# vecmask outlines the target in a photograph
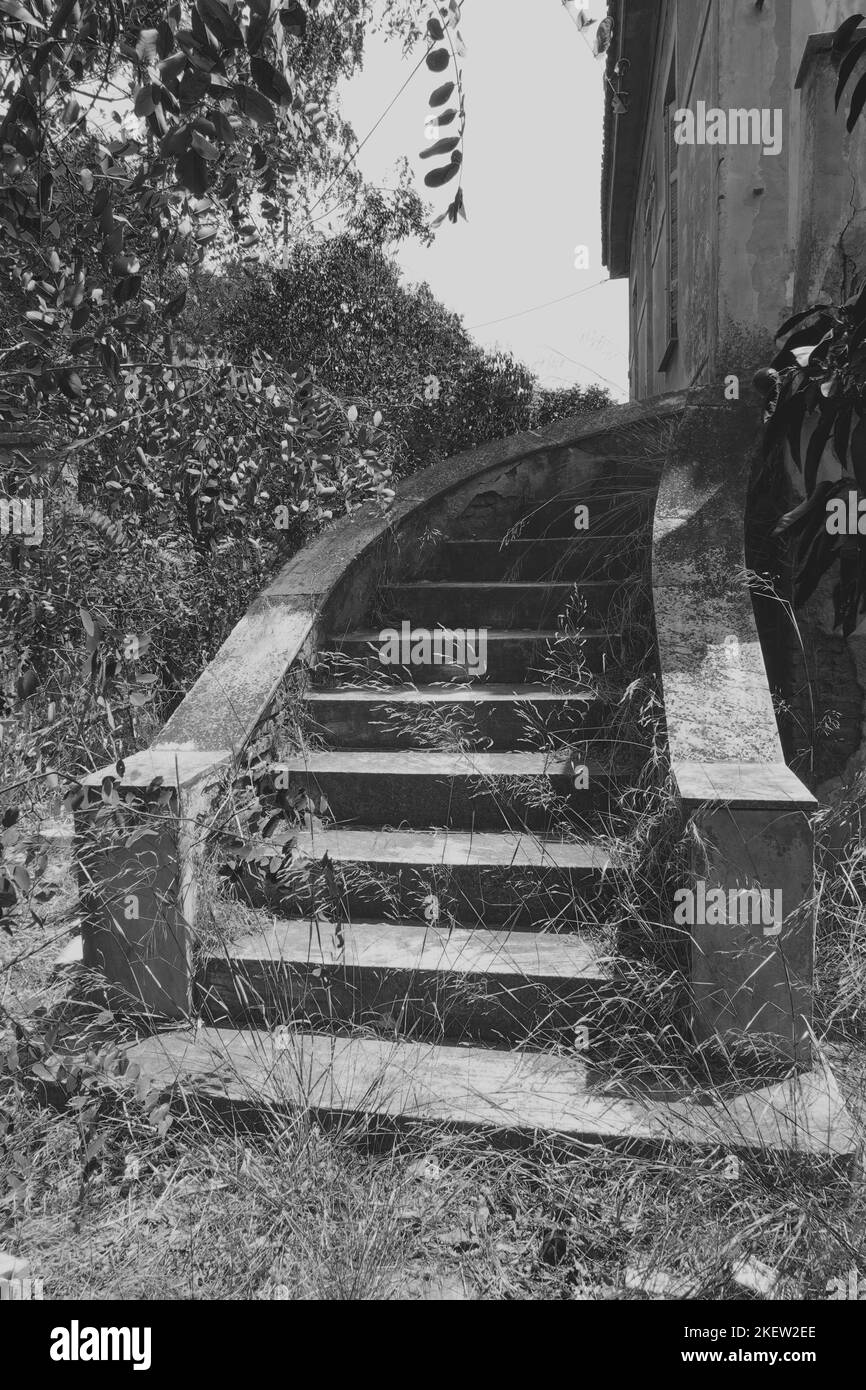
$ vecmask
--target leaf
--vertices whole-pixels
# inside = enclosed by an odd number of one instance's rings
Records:
[[[300,4],[291,4],[286,8],[279,11],[279,20],[286,32],[295,37],[302,37],[306,34],[307,20],[307,15]]]
[[[824,315],[812,324],[790,335],[780,353],[774,361],[773,366],[784,366],[789,364],[789,359],[793,359],[801,365],[805,365],[798,355],[798,349],[803,348],[815,349],[828,338],[832,335],[833,321],[829,315]]]
[[[219,156],[219,148],[197,130],[193,130],[191,136],[191,147],[207,161],[215,161]]]
[[[806,401],[803,394],[794,395],[786,404],[784,413],[785,429],[785,437],[797,468],[802,472],[802,464],[801,447],[803,426],[806,413]]]
[[[177,52],[163,59],[159,64],[160,79],[170,91],[176,92],[178,87],[178,80],[187,67],[187,60],[184,52]]]
[[[187,124],[180,124],[171,129],[161,142],[160,147],[160,154],[166,157],[172,156],[178,157],[184,153],[190,148],[192,136],[192,129]]]
[[[209,176],[206,161],[194,149],[189,149],[177,160],[175,168],[178,182],[198,197],[203,197],[209,187]]]
[[[83,383],[78,373],[74,369],[70,369],[61,373],[60,382],[61,390],[69,397],[73,399],[82,395],[83,391]]]
[[[163,311],[167,318],[172,318],[181,312],[185,304],[187,293],[185,287],[180,293],[167,302]]]
[[[79,615],[85,630],[89,637],[94,637],[96,633],[96,626],[89,612],[84,607],[79,607]]]
[[[822,518],[813,540],[797,572],[793,596],[795,606],[799,607],[806,603],[812,595],[823,577],[833,564],[838,546],[838,537],[832,536],[828,533],[825,522]]]
[[[26,699],[35,691],[39,683],[36,673],[32,667],[24,670],[17,679],[16,684],[16,693],[19,699]]]
[[[438,125],[440,128],[451,124],[456,118],[458,113],[455,108],[451,108],[437,117],[428,117],[428,124]]]
[[[866,74],[860,78],[855,88],[846,125],[848,133],[852,132],[866,102]]]
[[[796,326],[810,317],[820,313],[824,313],[832,307],[828,304],[812,305],[807,309],[792,316],[783,323],[775,335],[777,340],[780,340],[784,337]]]
[[[196,8],[207,25],[217,36],[225,47],[230,49],[243,47],[243,35],[234,17],[220,0],[196,0]]]
[[[429,101],[430,106],[435,108],[445,104],[450,98],[455,90],[455,84],[453,81],[444,84],[435,90],[431,95]]]
[[[244,115],[258,124],[272,124],[276,122],[276,114],[270,101],[253,88],[243,83],[235,83],[233,89],[237,98],[239,107]]]
[[[441,42],[444,38],[445,32],[440,22],[434,18],[429,18],[427,24],[427,32],[430,38],[435,42]]]
[[[808,494],[814,490],[818,471],[820,466],[824,450],[830,438],[838,408],[830,407],[820,417],[808,445],[803,473],[805,488]]]
[[[154,111],[156,103],[154,95],[154,87],[152,83],[146,83],[138,89],[134,96],[133,109],[136,116],[143,119]]]
[[[457,174],[462,161],[456,158],[456,150],[451,163],[433,170],[424,177],[425,186],[436,188],[443,186]]]
[[[46,28],[44,23],[16,0],[0,0],[0,13],[4,13],[24,24],[41,29]]]
[[[848,443],[853,419],[853,407],[843,407],[839,412],[834,425],[833,436],[833,447],[839,461],[844,469],[847,464]]]
[[[250,0],[250,17],[247,29],[246,47],[249,54],[257,52],[260,48],[272,18],[270,0]]]
[[[114,302],[118,305],[123,304],[138,296],[141,288],[141,276],[136,274],[122,278],[115,284],[113,292]]]
[[[164,18],[159,23],[157,29],[157,50],[159,59],[164,60],[170,55],[174,46],[174,34],[170,25]]]
[[[845,87],[858,61],[866,50],[866,36],[857,42],[841,63],[835,95],[835,108],[838,109]]]
[[[863,19],[863,14],[858,13],[846,19],[839,27],[835,33],[831,49],[834,54],[843,50],[851,37]]]
[[[787,532],[793,537],[803,530],[809,518],[816,509],[821,511],[822,516],[826,515],[826,503],[839,489],[839,483],[831,481],[824,481],[796,507],[782,516],[773,531],[773,536],[781,536]]]
[[[460,141],[460,136],[445,137],[437,141],[431,146],[420,153],[421,158],[429,158],[441,154],[449,153],[457,147]]]
[[[429,52],[426,58],[426,62],[429,69],[433,72],[439,73],[444,71],[448,66],[450,62],[450,55],[447,49],[443,48],[439,48]]]
[[[283,74],[269,62],[263,58],[253,57],[250,61],[250,71],[257,86],[264,95],[276,104],[291,103],[293,94],[291,87]]]

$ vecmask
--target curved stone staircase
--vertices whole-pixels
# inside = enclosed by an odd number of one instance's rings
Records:
[[[220,891],[211,897],[195,967],[189,945],[203,918],[194,896],[202,858],[178,832],[172,865],[156,864],[149,932],[132,940],[105,902],[85,944],[86,958],[158,1011],[187,1018],[134,1044],[129,1058],[160,1082],[245,1110],[266,1106],[363,1117],[371,1130],[428,1124],[481,1129],[502,1139],[543,1134],[563,1143],[652,1148],[684,1143],[724,1149],[796,1150],[846,1163],[852,1150],[846,1113],[827,1068],[808,1057],[795,1005],[791,1065],[783,1079],[717,1096],[652,1092],[613,1076],[605,1061],[635,1001],[620,976],[622,945],[612,927],[611,818],[645,751],[615,736],[612,715],[640,660],[656,661],[650,572],[654,508],[685,402],[675,399],[583,421],[459,460],[454,474],[409,492],[390,527],[372,519],[341,526],[292,561],[223,651],[138,766],[127,765],[125,784],[152,795],[154,774],[173,786],[179,825],[202,819],[218,775],[254,792],[265,822],[256,847],[223,855]],[[406,624],[415,632],[484,631],[486,661],[479,670],[480,638],[467,653],[417,650],[407,664],[382,661],[387,635]],[[142,865],[134,856],[102,868],[115,898]],[[801,809],[812,800],[789,773],[776,797]],[[243,678],[265,667],[257,704],[244,711]],[[267,636],[276,624],[283,653],[275,667]],[[683,1016],[683,1030],[707,1036],[702,1020]],[[760,988],[751,988],[750,1015],[761,1017]],[[237,727],[226,737],[226,709]],[[149,951],[150,977],[138,968]]]

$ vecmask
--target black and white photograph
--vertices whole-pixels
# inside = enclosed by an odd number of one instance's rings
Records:
[[[866,17],[847,0],[38,0],[0,0],[0,1329],[28,1374],[231,1373],[304,1331],[286,1302],[579,1302],[569,1322],[635,1366],[804,1363],[829,1375],[866,1289]],[[210,1305],[232,1303],[232,1333]]]

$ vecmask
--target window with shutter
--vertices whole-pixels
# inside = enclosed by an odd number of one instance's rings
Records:
[[[658,366],[658,371],[665,372],[678,344],[679,292],[679,269],[678,148],[675,138],[676,125],[675,114],[677,109],[676,92],[676,53],[674,52],[670,67],[663,112],[664,126],[665,184],[663,192],[665,211],[666,241],[666,291],[667,343]]]
[[[668,226],[667,245],[668,271],[669,339],[676,340],[678,336],[678,181],[677,158],[678,148],[674,140],[675,122],[674,118],[675,102],[668,104],[666,116],[668,163]]]

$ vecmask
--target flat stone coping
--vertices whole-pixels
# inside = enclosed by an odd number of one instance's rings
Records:
[[[720,762],[716,763],[680,762],[673,765],[673,772],[683,801],[693,805],[709,803],[723,803],[734,809],[754,808],[788,810],[801,809],[811,813],[819,803],[793,772],[783,763]]]
[[[817,804],[810,792],[786,765],[750,593],[745,548],[745,527],[750,471],[760,443],[760,418],[749,406],[721,403],[719,387],[691,391],[662,473],[653,526],[653,604],[664,693],[664,707],[670,755],[680,796],[691,807],[713,802],[731,807],[812,811]]]

